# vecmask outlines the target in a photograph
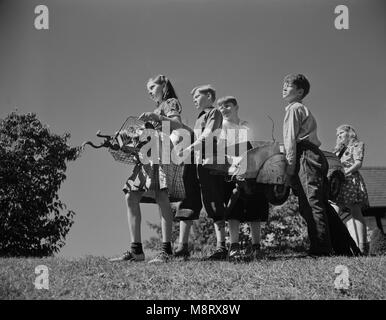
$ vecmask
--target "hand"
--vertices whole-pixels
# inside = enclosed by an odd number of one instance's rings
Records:
[[[185,149],[179,149],[178,154],[177,152],[179,158],[181,159],[181,163],[182,162],[189,156],[190,156],[192,148],[190,146]],[[185,157],[183,156],[186,155]]]
[[[141,114],[138,119],[144,121],[144,122],[151,121],[160,121],[160,119],[158,115],[153,112],[145,112]]]
[[[178,157],[181,157],[179,158],[183,157],[183,155],[186,151],[188,149],[183,149],[181,148],[178,152]]]
[[[293,175],[291,175],[287,173],[285,179],[285,186],[293,187],[294,185],[295,176]]]

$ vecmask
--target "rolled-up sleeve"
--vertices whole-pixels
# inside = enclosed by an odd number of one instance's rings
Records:
[[[288,164],[287,170],[287,174],[292,175],[295,173],[296,161],[296,150],[297,136],[299,132],[302,121],[302,113],[300,108],[292,107],[287,110],[284,120],[283,127],[283,134],[284,146],[287,160]]]
[[[356,161],[361,161],[362,163],[364,156],[364,151],[365,147],[363,142],[359,142],[354,146],[353,151],[353,159]]]
[[[177,99],[173,98],[171,98],[166,101],[163,108],[163,111],[166,117],[180,117],[182,109],[180,104]]]

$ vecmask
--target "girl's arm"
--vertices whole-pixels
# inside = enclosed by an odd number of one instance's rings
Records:
[[[159,115],[159,122],[165,121],[169,121],[170,123],[170,129],[173,130],[177,129],[181,127],[181,120],[180,116],[172,116],[168,117],[161,115]]]
[[[354,164],[350,167],[346,169],[345,170],[345,174],[348,175],[358,171],[362,166],[362,164],[364,156],[364,143],[362,142],[357,142],[354,146],[352,153],[353,153]]]
[[[146,121],[152,121],[159,122],[166,121],[170,122],[170,126],[171,130],[177,129],[181,127],[181,121],[180,116],[172,116],[168,117],[154,113],[155,112],[144,112],[146,113],[142,113],[139,117],[139,120]]]
[[[345,174],[348,175],[352,174],[353,173],[358,171],[362,166],[362,161],[360,160],[355,160],[355,163],[350,167],[346,169],[345,170]]]

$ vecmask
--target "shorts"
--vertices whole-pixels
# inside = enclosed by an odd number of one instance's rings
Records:
[[[253,181],[252,186],[254,189],[252,194],[246,194],[244,190],[241,188],[239,197],[234,205],[231,210],[226,210],[225,220],[237,220],[241,222],[254,222],[256,221],[265,222],[268,220],[269,208],[269,203],[262,189],[258,188],[258,184]],[[236,187],[236,183],[232,182],[224,182],[225,195],[226,203],[228,204],[233,191]],[[251,182],[248,182],[250,186],[251,186]]]
[[[194,164],[183,164],[183,181],[185,193],[185,197],[179,204],[174,218],[176,221],[185,220],[194,220],[199,219],[200,213],[202,208],[201,191],[199,182],[197,174],[197,166]]]
[[[199,181],[201,189],[202,202],[209,218],[211,218],[216,222],[222,220],[224,220],[225,216],[224,180],[224,176],[220,175],[212,174],[210,169],[206,168],[202,165],[198,165],[197,168]]]

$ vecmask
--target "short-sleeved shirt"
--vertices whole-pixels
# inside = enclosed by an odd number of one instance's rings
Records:
[[[154,111],[155,114],[170,118],[173,117],[179,117],[180,122],[181,120],[181,116],[182,108],[180,103],[177,99],[173,98],[171,98],[161,102],[157,108]],[[155,128],[161,130],[161,125],[160,125]]]
[[[222,131],[220,137],[220,139],[222,139],[226,140],[226,144],[229,146],[233,145],[237,143],[240,143],[248,141],[250,137],[249,136],[250,130],[248,126],[248,122],[240,120],[239,124],[228,122],[230,121],[223,121],[222,126]],[[241,128],[247,131],[246,135],[240,133]],[[233,130],[233,132],[227,134],[227,130]]]
[[[356,141],[355,143],[349,144],[340,159],[342,164],[344,168],[348,168],[352,166],[355,162],[356,160],[363,161],[364,155],[364,151],[365,147],[363,142],[359,141]]]
[[[211,133],[215,133],[217,130],[222,128],[223,117],[220,111],[217,108],[211,107],[202,111],[199,115],[196,121],[194,128],[194,132],[197,140],[202,140],[202,161],[204,164],[206,160],[210,158],[214,158],[216,154],[217,143],[217,139],[216,135],[211,136],[208,138],[212,139],[211,143],[213,143],[213,154],[205,154],[205,139],[203,139],[202,134],[205,129],[209,129]]]
[[[182,109],[181,105],[178,100],[174,98],[171,98],[161,102],[159,106],[154,110],[154,113],[168,117],[176,116],[180,116]]]
[[[247,151],[249,143],[251,136],[251,131],[248,126],[248,122],[240,120],[239,123],[230,122],[224,119],[222,125],[222,130],[220,135],[218,143],[219,143],[218,150],[219,155],[221,156],[223,151],[227,156],[227,160],[231,162],[231,163],[236,160],[241,156],[241,154]]]

